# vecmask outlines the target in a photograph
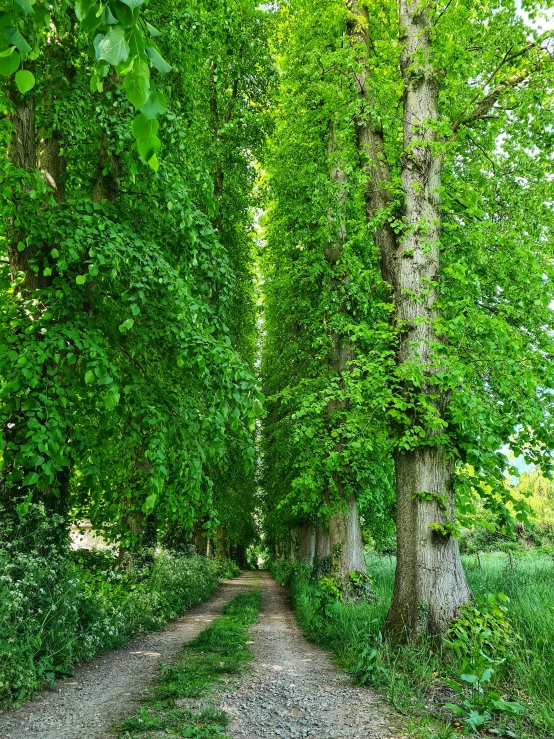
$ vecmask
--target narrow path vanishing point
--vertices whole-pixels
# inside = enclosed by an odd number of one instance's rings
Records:
[[[120,649],[109,653],[77,669],[75,676],[58,682],[59,692],[44,691],[34,700],[15,710],[0,713],[0,739],[101,739],[109,734],[110,727],[130,714],[136,707],[144,689],[153,683],[157,675],[158,664],[172,662],[185,643],[192,640],[218,616],[226,603],[251,587],[253,573],[246,573],[233,580],[222,583],[209,601],[193,608],[183,616],[173,621],[164,630],[137,638]]]
[[[236,739],[256,739],[260,737],[331,739],[398,739],[398,719],[371,689],[353,687],[347,675],[336,671],[325,652],[307,642],[298,628],[285,589],[274,581],[267,573],[263,573],[260,584],[263,597],[261,618],[252,630],[252,647],[255,659],[252,670],[244,675],[236,686],[223,694],[220,707],[232,716],[226,734]]]

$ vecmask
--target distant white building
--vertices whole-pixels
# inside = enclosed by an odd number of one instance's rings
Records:
[[[107,550],[111,549],[113,545],[108,544],[101,535],[97,534],[93,529],[90,521],[83,521],[72,525],[70,532],[72,550],[87,549]]]

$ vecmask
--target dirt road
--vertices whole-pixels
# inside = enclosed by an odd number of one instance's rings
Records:
[[[44,691],[35,700],[14,711],[0,713],[0,739],[108,739],[112,726],[134,711],[144,690],[154,682],[159,663],[171,663],[185,643],[191,640],[219,615],[224,605],[235,596],[251,587],[261,588],[263,603],[259,622],[252,629],[251,644],[255,659],[250,670],[235,681],[205,697],[212,704],[218,705],[232,717],[226,735],[236,739],[257,739],[263,737],[330,739],[398,739],[397,720],[388,707],[369,689],[352,687],[347,676],[334,668],[325,652],[307,642],[298,628],[285,590],[266,573],[247,573],[220,586],[210,601],[195,608],[160,632],[140,638],[78,669],[74,678],[58,682],[58,692]]]
[[[336,670],[325,652],[307,642],[298,628],[285,589],[264,572],[260,584],[263,595],[263,608],[259,622],[252,630],[252,647],[255,657],[252,670],[244,675],[236,687],[223,695],[221,707],[233,717],[226,734],[237,739],[254,739],[258,737],[310,737],[320,739],[394,739],[398,736],[395,726],[398,722],[388,707],[370,689],[353,687],[349,682],[348,676]]]
[[[58,681],[58,692],[44,691],[33,701],[16,710],[0,713],[0,739],[101,739],[109,734],[110,727],[132,712],[145,688],[152,684],[156,678],[158,664],[171,662],[185,643],[193,639],[218,615],[225,604],[250,586],[253,573],[246,573],[235,579],[221,584],[209,601],[194,608],[182,617],[172,622],[162,631],[136,639],[117,651],[111,652],[77,669],[74,678]]]

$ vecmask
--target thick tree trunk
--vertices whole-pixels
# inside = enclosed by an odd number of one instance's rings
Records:
[[[196,551],[199,555],[206,556],[207,554],[207,549],[208,539],[205,531],[203,527],[202,523],[196,523],[194,527],[193,534]]]
[[[396,457],[397,494],[397,566],[392,605],[387,618],[386,629],[396,642],[423,633],[438,635],[445,633],[449,623],[462,603],[471,597],[460,558],[457,539],[430,528],[430,524],[443,524],[451,520],[453,513],[453,500],[451,490],[452,464],[446,459],[442,446],[422,448]],[[435,500],[422,502],[414,495],[417,490],[438,496]],[[449,497],[444,501],[445,491]]]
[[[398,369],[411,366],[426,379],[417,390],[405,382],[404,393],[426,394],[427,407],[433,408],[437,417],[441,418],[447,398],[439,397],[432,379],[437,370],[432,353],[439,340],[433,327],[438,315],[439,248],[441,231],[440,190],[443,159],[436,146],[436,127],[432,124],[438,121],[438,83],[430,62],[430,21],[428,10],[416,0],[399,0],[402,48],[401,67],[404,84],[404,154],[400,163],[406,228],[401,241],[387,223],[375,233],[375,242],[379,250],[382,276],[390,284],[396,324],[401,328],[397,356]],[[457,541],[447,531],[454,517],[455,504],[451,481],[453,466],[432,428],[427,428],[427,437],[419,448],[399,451],[395,454],[397,497],[397,536],[398,556],[393,600],[385,628],[395,641],[415,637],[420,633],[443,634],[462,603],[471,596],[461,563]],[[390,174],[384,151],[383,135],[372,114],[373,106],[368,84],[369,72],[364,63],[369,54],[368,30],[370,21],[368,11],[354,0],[348,0],[355,19],[350,32],[364,58],[356,74],[356,83],[362,108],[358,126],[358,140],[368,178],[366,201],[369,220],[391,204]],[[430,528],[430,524],[447,525],[442,534]]]
[[[304,564],[313,564],[315,549],[315,532],[312,526],[309,522],[304,522],[300,528],[300,532],[299,536],[300,540],[299,549],[299,561]]]
[[[215,555],[216,559],[225,559],[229,558],[229,550],[227,542],[226,534],[225,530],[223,526],[218,526],[216,530],[216,540]]]
[[[341,469],[332,473],[333,491],[327,490],[326,501],[331,514],[329,518],[329,543],[332,573],[339,579],[344,590],[348,588],[351,572],[366,572],[366,568],[355,494],[346,496],[343,482],[346,469]],[[347,178],[340,159],[340,151],[333,121],[329,124],[329,142],[328,146],[331,163],[330,178],[337,186],[337,206],[327,215],[333,230],[331,242],[327,246],[324,251],[331,272],[330,285],[339,292],[348,279],[336,267],[342,256],[347,235],[346,230]],[[329,362],[332,373],[342,378],[351,371],[350,364],[356,356],[349,336],[337,331],[331,331],[329,335],[331,342],[331,349]],[[340,415],[349,405],[349,398],[331,398],[326,408],[330,432],[340,423]],[[344,442],[340,437],[332,451],[340,453],[344,448]],[[340,304],[339,312],[344,313],[348,311],[345,299]]]
[[[367,573],[366,567],[363,541],[359,524],[359,519],[355,496],[351,494],[346,501],[345,507],[329,517],[329,538],[332,574],[340,581],[345,591],[350,583],[350,573],[356,572]]]
[[[331,550],[330,545],[330,537],[328,527],[321,525],[319,525],[316,530],[315,537],[315,544],[314,563],[315,567],[319,569],[323,560],[330,557]]]

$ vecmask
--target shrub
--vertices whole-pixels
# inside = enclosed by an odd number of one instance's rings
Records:
[[[161,628],[167,621],[209,597],[221,577],[237,574],[237,567],[226,561],[209,560],[200,556],[150,551],[131,573],[118,569],[115,557],[109,552],[69,552],[62,518],[47,514],[41,505],[30,505],[25,517],[9,516],[0,508],[0,707],[6,707],[18,703],[31,696],[34,691],[53,681],[57,675],[70,674],[73,666],[105,651],[119,647],[136,634]]]

